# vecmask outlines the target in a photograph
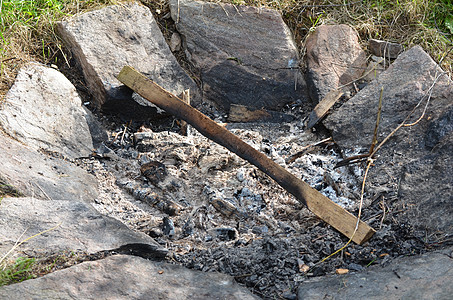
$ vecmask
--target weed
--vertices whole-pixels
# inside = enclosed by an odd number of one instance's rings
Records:
[[[32,273],[32,267],[35,262],[35,258],[19,257],[13,262],[8,264],[4,264],[4,265],[0,270],[0,286],[15,283],[34,278],[34,276]]]
[[[9,184],[8,183],[5,179],[0,176],[0,199],[5,196],[19,197],[22,196],[22,193],[17,189],[13,186]]]

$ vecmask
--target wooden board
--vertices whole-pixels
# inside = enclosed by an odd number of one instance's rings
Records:
[[[311,113],[309,117],[308,123],[307,126],[309,129],[313,127],[315,125],[326,115],[329,110],[340,98],[343,94],[344,93],[340,90],[332,90],[319,102]]]
[[[125,66],[118,76],[119,80],[146,99],[171,114],[186,121],[203,135],[228,149],[257,167],[273,179],[281,186],[290,193],[295,196],[298,201],[305,204],[313,213],[343,234],[352,239],[354,243],[361,244],[368,240],[376,231],[361,220],[356,233],[352,236],[356,226],[357,218],[343,208],[336,204],[316,190],[312,188],[305,182],[301,180],[270,159],[264,154],[256,150],[223,127],[219,125],[197,110],[170,93],[131,67]]]

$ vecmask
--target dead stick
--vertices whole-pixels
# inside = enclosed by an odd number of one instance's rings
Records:
[[[181,95],[182,100],[189,105],[190,105],[190,89],[187,89],[183,91]],[[181,134],[187,136],[189,135],[189,129],[188,125],[186,121],[181,121],[181,126],[180,124],[181,130]]]
[[[270,159],[264,154],[256,150],[226,129],[219,125],[197,110],[162,88],[158,85],[131,67],[125,66],[117,77],[120,81],[149,101],[176,117],[184,120],[196,129],[203,135],[228,149],[257,167],[273,179],[281,186],[290,193],[296,197],[298,201],[305,204],[313,213],[332,226],[347,237],[352,238],[355,243],[361,244],[368,240],[376,231],[361,220],[355,234],[353,235],[356,225],[357,218],[343,208],[336,204],[316,190],[312,188],[305,182],[301,180]]]

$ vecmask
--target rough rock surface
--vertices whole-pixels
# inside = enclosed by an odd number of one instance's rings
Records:
[[[35,237],[22,244],[15,252],[17,256],[21,252],[30,255],[37,255],[57,253],[66,250],[79,250],[90,253],[94,253],[105,250],[112,250],[128,244],[144,244],[149,245],[149,251],[153,251],[157,258],[165,256],[166,250],[145,234],[132,231],[119,221],[99,213],[91,205],[77,201],[56,201],[40,200],[33,198],[3,198],[1,205],[2,217],[0,221],[0,238],[0,253],[6,253],[14,246],[16,242],[49,229],[53,229],[41,235]]]
[[[450,281],[453,277],[453,249],[451,247],[440,252],[431,253],[418,256],[406,257],[395,260],[392,264],[385,267],[378,266],[369,268],[366,272],[356,273],[345,275],[340,275],[321,277],[310,279],[300,285],[298,291],[298,300],[307,299],[313,300],[322,299],[438,299],[450,299],[453,292],[453,286]]]
[[[0,159],[2,166],[0,169],[0,175],[6,182],[19,190],[23,195],[43,199],[64,200],[71,200],[75,199],[87,202],[92,202],[98,195],[96,178],[79,167],[66,161],[39,153],[8,137],[0,132]]]
[[[381,142],[389,133],[401,123],[420,100],[425,99],[407,123],[415,122],[422,114],[430,87],[435,83],[425,116],[417,125],[410,127],[403,127],[391,138],[378,153],[379,157],[369,179],[371,187],[380,186],[380,192],[398,193],[407,216],[407,222],[420,230],[420,237],[424,236],[424,230],[428,235],[437,231],[439,234],[451,232],[453,213],[452,205],[453,183],[450,169],[452,157],[451,143],[452,139],[452,110],[453,88],[451,81],[440,68],[418,45],[400,55],[388,69],[323,122],[332,130],[334,140],[349,154],[367,150],[370,146],[375,126],[380,90],[383,86],[383,103],[378,138]]]
[[[372,53],[377,56],[393,59],[397,58],[398,55],[402,52],[403,52],[403,47],[401,44],[395,43],[374,39],[370,39],[369,42],[369,46],[371,53]]]
[[[82,102],[71,82],[62,74],[56,70],[36,63],[32,63],[21,69],[13,86],[8,93],[0,113],[0,125],[6,133],[34,149],[42,149],[53,152],[57,152],[68,158],[74,158],[88,155],[92,151],[93,147],[91,136],[87,122],[87,117],[90,113],[82,108]]]
[[[451,129],[453,122],[451,115],[453,111],[453,107],[451,104],[449,110],[446,114],[450,115],[449,121],[450,131],[436,146],[431,152],[427,151],[416,154],[411,154],[412,158],[402,169],[401,180],[399,190],[399,195],[404,201],[402,206],[409,207],[405,215],[406,222],[415,225],[415,229],[419,237],[423,237],[427,234],[433,234],[429,240],[434,241],[438,240],[441,241],[451,236],[453,232],[453,178],[452,174],[453,158],[453,133]],[[450,102],[453,96],[453,93],[450,97]]]
[[[310,97],[315,101],[318,102],[330,91],[359,78],[366,68],[366,54],[362,49],[358,41],[358,35],[356,31],[347,25],[321,25],[307,38],[305,46],[306,48],[307,72],[307,84],[309,88]]]
[[[198,87],[182,69],[171,52],[149,9],[137,3],[129,3],[109,7],[79,15],[58,24],[58,30],[63,39],[71,49],[82,67],[85,78],[90,89],[94,96],[95,105],[99,107],[105,103],[104,109],[118,109],[123,113],[131,112],[136,118],[142,113],[148,113],[153,110],[140,107],[132,100],[132,92],[118,81],[116,77],[125,65],[129,65],[144,73],[155,82],[174,94],[178,95],[184,90],[190,88],[192,104],[197,104]]]
[[[209,273],[189,270],[183,267],[164,263],[158,263],[132,256],[116,255],[105,259],[91,262],[86,262],[70,268],[52,273],[38,279],[30,280],[17,284],[0,288],[0,299],[224,299],[228,300],[241,299],[258,299],[245,289],[239,286],[232,277],[218,273]]]
[[[295,43],[288,28],[277,11],[263,8],[212,3],[188,0],[171,0],[170,4],[171,14],[184,41],[187,48],[187,56],[194,65],[200,69],[203,88],[203,99],[217,104],[226,111],[231,103],[257,108],[264,108],[273,109],[278,108],[289,102],[306,99],[305,83],[298,68],[299,66],[298,54]]]

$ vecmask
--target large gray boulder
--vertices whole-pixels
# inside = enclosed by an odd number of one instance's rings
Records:
[[[309,87],[310,97],[317,103],[326,96],[328,92],[359,78],[366,68],[366,55],[359,43],[357,32],[350,26],[344,24],[340,25],[321,25],[307,38],[306,42],[307,78],[307,83]]]
[[[254,108],[278,109],[288,102],[306,99],[305,83],[299,70],[299,62],[297,48],[288,28],[277,11],[271,9],[187,0],[170,0],[171,15],[185,43],[187,57],[200,70],[203,90],[203,99],[215,103],[223,109],[228,110],[231,104],[238,104]]]
[[[37,63],[30,63],[19,71],[15,83],[7,94],[0,111],[0,125],[7,134],[35,149],[42,149],[46,151],[55,152],[69,158],[75,158],[89,155],[93,149],[92,139],[87,121],[89,113],[82,106],[82,102],[75,88],[65,76],[56,70]]]
[[[29,256],[52,254],[67,250],[71,251],[79,250],[89,253],[95,253],[100,251],[116,249],[129,244],[145,244],[150,252],[149,256],[155,255],[157,259],[164,257],[167,251],[146,234],[133,231],[116,219],[100,214],[90,205],[76,200],[72,201],[55,201],[40,200],[33,198],[3,198],[1,208],[2,216],[0,220],[0,253],[6,253],[14,246],[16,242],[44,231],[53,229],[45,233],[34,237],[18,247],[13,253],[12,257],[25,253]]]
[[[182,69],[171,52],[150,10],[146,7],[137,3],[128,3],[107,7],[75,16],[68,20],[58,23],[57,29],[63,39],[74,54],[81,66],[88,86],[94,97],[95,105],[99,107],[103,106],[104,110],[115,109],[124,114],[128,113],[137,117],[141,114],[151,113],[151,110],[140,107],[132,99],[132,91],[115,78],[126,64],[132,66],[169,91],[177,95],[190,87],[192,103],[196,104],[199,100],[199,93],[196,84]]]
[[[370,267],[366,272],[313,278],[306,281],[299,285],[298,292],[298,300],[309,300],[333,299],[337,300],[358,299],[431,299],[445,300],[451,299],[453,292],[453,286],[450,281],[453,277],[453,247],[439,252],[430,253],[415,257],[406,257],[400,258],[392,262],[392,264],[385,267],[380,266]]]
[[[0,159],[2,166],[0,169],[0,179],[2,178],[5,183],[13,186],[26,196],[42,199],[63,200],[73,200],[75,199],[87,202],[92,202],[98,195],[98,184],[96,178],[79,167],[64,160],[42,154],[6,136],[0,132]]]
[[[383,102],[378,139],[379,143],[402,122],[420,100],[424,99],[408,122],[414,122],[422,115],[429,93],[429,88],[434,85],[424,118],[415,126],[402,128],[392,136],[378,153],[377,160],[368,179],[371,192],[383,192],[397,194],[402,211],[400,220],[413,226],[420,238],[435,233],[442,235],[453,231],[453,179],[451,175],[453,131],[453,86],[451,80],[419,45],[399,55],[391,66],[366,87],[325,120],[324,124],[330,129],[337,144],[349,153],[357,153],[361,149],[365,152],[370,147],[375,125],[381,87],[383,87]]]
[[[178,299],[182,300],[203,299],[223,299],[234,300],[259,299],[244,288],[239,286],[232,277],[218,273],[210,273],[189,270],[183,267],[166,263],[156,263],[139,257],[119,255],[100,260],[82,263],[73,267],[52,273],[40,278],[0,288],[0,299],[88,299]]]

